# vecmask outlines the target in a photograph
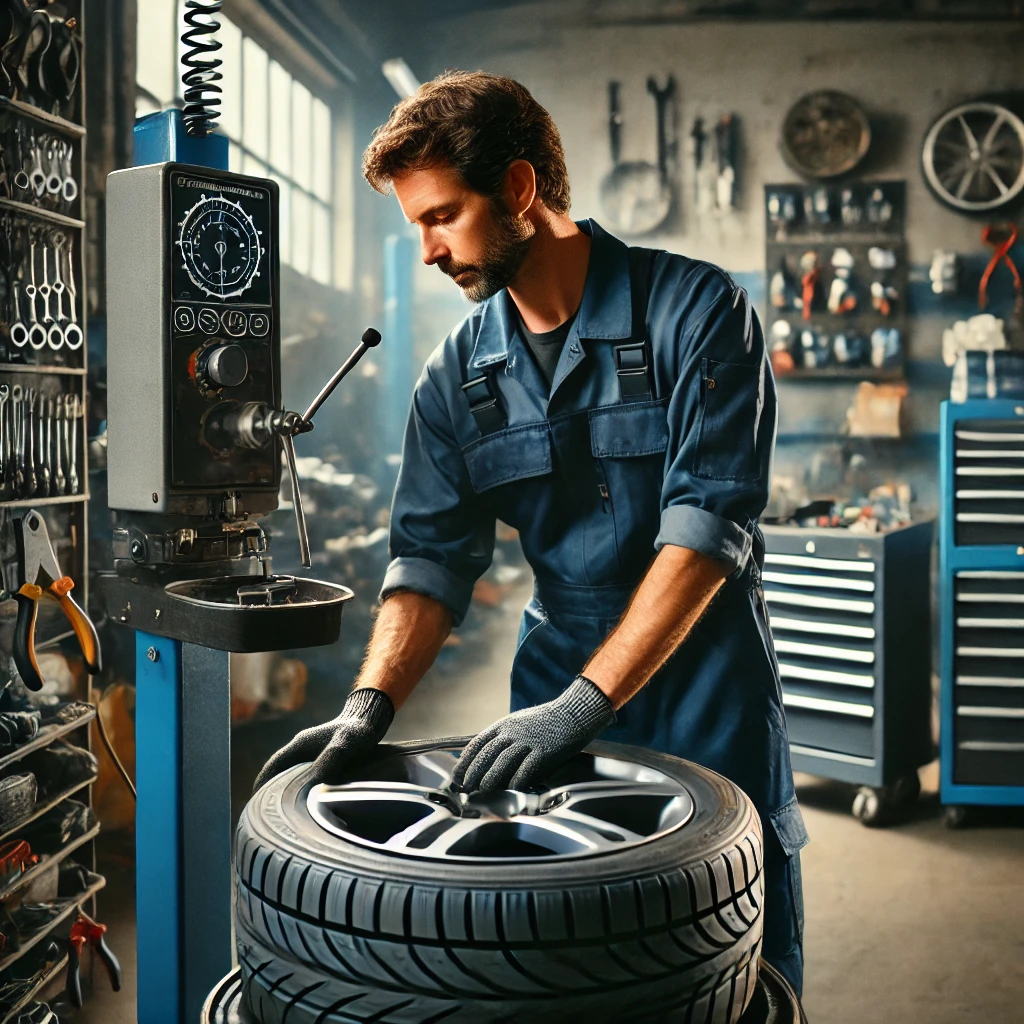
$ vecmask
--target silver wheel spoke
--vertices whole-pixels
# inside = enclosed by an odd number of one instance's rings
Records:
[[[494,819],[451,818],[449,827],[420,851],[424,854],[435,856],[442,856],[446,854],[461,840],[469,836],[483,825],[489,823]]]
[[[957,199],[962,199],[968,190],[976,174],[976,169],[972,167],[964,174],[962,178],[955,194]]]
[[[983,168],[990,178],[995,184],[1001,195],[1005,196],[1009,192],[1009,188],[1004,183],[990,164],[986,163]]]
[[[667,799],[679,795],[680,788],[671,783],[642,785],[638,783],[612,780],[601,780],[575,784],[568,784],[553,788],[541,797],[541,806],[550,806],[559,798],[564,799],[564,806],[570,806],[579,800],[585,800],[608,798],[628,798],[642,796],[663,796]]]
[[[310,796],[323,804],[376,800],[387,801],[430,802],[431,797],[444,799],[444,795],[434,788],[412,784],[393,782],[356,782],[337,787],[317,786],[311,791]]]
[[[977,140],[966,121],[965,117],[961,114],[958,119],[971,152],[974,153],[978,152],[979,148]]]
[[[445,822],[452,824],[457,820],[448,812],[438,809],[433,813],[419,820],[393,836],[382,845],[387,849],[399,851],[405,850],[414,845],[414,841],[428,831]]]
[[[624,827],[587,814],[562,807],[555,809],[544,816],[545,822],[564,825],[573,831],[581,833],[585,836],[595,836],[606,845],[614,846],[618,843],[632,843],[641,841],[644,837],[637,833]],[[617,840],[608,841],[607,835],[617,836]]]
[[[999,130],[1007,121],[1005,113],[1001,111],[995,118],[992,124],[987,131],[981,145],[983,151],[987,152],[992,145]]]

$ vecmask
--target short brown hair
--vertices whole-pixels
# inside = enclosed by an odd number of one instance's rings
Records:
[[[507,77],[481,72],[447,71],[396,105],[386,123],[377,129],[363,156],[363,175],[372,187],[384,194],[390,193],[392,180],[401,171],[443,165],[455,167],[469,187],[492,198],[498,196],[506,170],[517,159],[527,160],[535,170],[538,196],[556,213],[567,213],[570,203],[569,183],[561,140],[552,118],[521,84]]]

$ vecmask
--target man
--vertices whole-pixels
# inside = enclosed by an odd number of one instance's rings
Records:
[[[415,388],[391,519],[391,562],[383,582],[380,611],[355,688],[338,719],[301,733],[266,764],[256,784],[294,764],[314,759],[313,774],[325,778],[372,750],[469,606],[474,583],[491,562],[496,517],[517,528],[536,579],[512,669],[512,712],[472,740],[459,759],[453,782],[467,789],[527,788],[597,736],[658,749],[699,762],[731,778],[749,794],[762,818],[765,847],[765,955],[799,990],[802,977],[802,915],[799,851],[807,840],[794,793],[778,676],[760,585],[761,538],[755,523],[767,502],[777,405],[761,330],[743,292],[718,268],[674,255],[628,248],[591,221],[570,220],[568,179],[558,132],[548,114],[519,83],[490,74],[444,74],[398,105],[364,153],[364,175],[379,192],[394,190],[405,217],[420,230],[423,262],[436,265],[479,305],[430,357]]]

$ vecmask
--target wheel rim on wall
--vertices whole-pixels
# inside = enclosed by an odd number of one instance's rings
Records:
[[[969,213],[980,213],[1000,208],[1016,199],[1024,190],[1024,123],[1013,112],[998,104],[975,102],[958,106],[943,114],[930,128],[925,138],[922,156],[923,169],[928,184],[939,199],[954,209]]]
[[[373,763],[372,776],[336,786],[313,786],[307,798],[308,813],[324,830],[340,838],[395,856],[491,863],[566,860],[615,852],[652,841],[687,825],[696,810],[689,792],[679,783],[653,769],[625,759],[579,754],[550,778],[551,784],[540,792],[461,793],[450,788],[450,780],[459,752],[439,750],[408,755],[394,754]]]

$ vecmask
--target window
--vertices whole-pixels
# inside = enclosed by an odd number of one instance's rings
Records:
[[[339,210],[338,196],[347,196],[346,181],[337,172],[338,127],[332,109],[222,13],[218,15],[223,79],[219,127],[229,140],[229,169],[275,180],[280,188],[280,242],[281,262],[321,283],[344,289],[351,273],[345,246],[339,243],[340,224],[351,230],[350,203]],[[140,6],[137,28],[137,117],[182,101],[181,57],[186,48],[180,41],[185,9],[184,0],[149,0]]]

